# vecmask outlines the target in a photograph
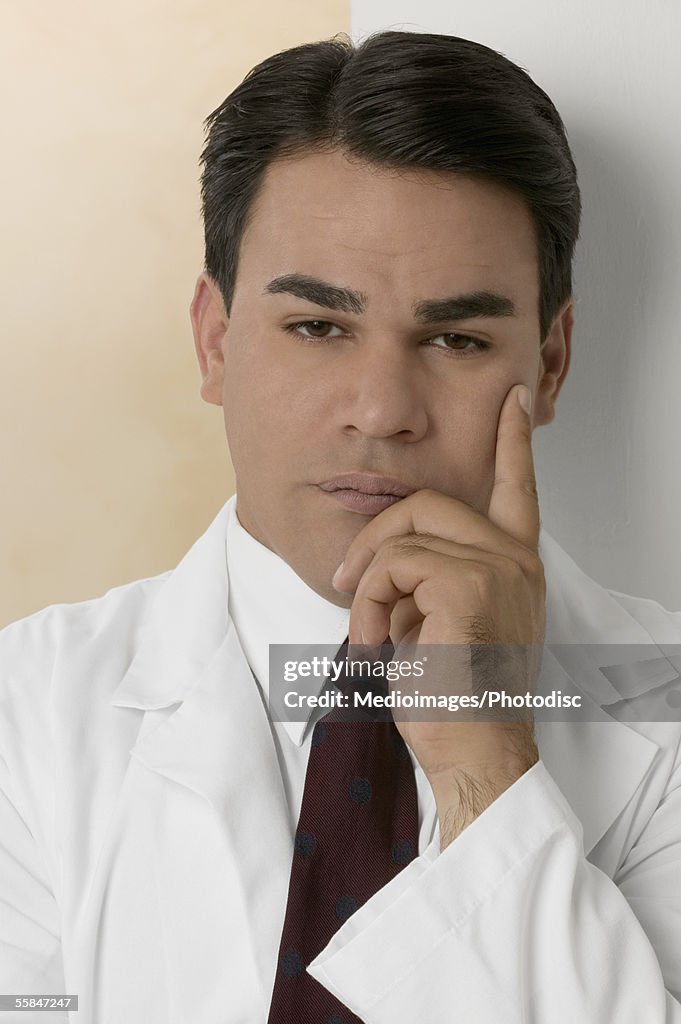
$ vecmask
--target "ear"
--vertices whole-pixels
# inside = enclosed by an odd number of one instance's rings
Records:
[[[553,421],[555,414],[555,403],[569,368],[571,355],[571,341],[574,318],[574,304],[571,297],[564,304],[554,320],[540,351],[540,364],[535,392],[533,419],[533,426],[547,425]]]
[[[224,377],[224,357],[223,344],[229,321],[225,312],[223,300],[215,280],[204,271],[197,279],[194,295],[190,307],[190,313],[195,347],[202,379],[200,390],[201,397],[208,403],[222,405],[222,393]]]

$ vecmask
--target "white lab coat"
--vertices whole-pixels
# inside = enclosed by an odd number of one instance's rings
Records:
[[[174,571],[114,589],[96,600],[50,607],[3,630],[0,639],[0,993],[65,992],[80,996],[79,1024],[265,1024],[274,977],[293,847],[282,784],[268,718],[228,616],[224,508]],[[367,1024],[656,1024],[681,1022],[681,775],[678,722],[617,722],[597,707],[606,703],[622,712],[643,691],[669,709],[679,691],[681,617],[652,602],[609,593],[584,575],[544,531],[539,548],[547,573],[549,629],[541,677],[544,688],[580,693],[593,709],[592,722],[537,722],[540,760],[440,854],[433,844],[347,921],[311,966],[311,972]],[[65,1021],[63,1014],[3,1013],[1,1021]],[[552,647],[571,640],[611,647]]]

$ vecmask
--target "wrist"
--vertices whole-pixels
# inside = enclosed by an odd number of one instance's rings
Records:
[[[540,759],[533,735],[526,733],[513,749],[496,750],[493,756],[479,751],[477,755],[441,763],[425,773],[433,791],[440,827],[441,851],[451,842],[507,789]]]

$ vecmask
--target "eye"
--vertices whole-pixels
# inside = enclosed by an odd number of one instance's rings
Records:
[[[339,335],[330,336],[325,333],[314,333],[320,330],[325,330],[329,328],[333,328],[337,325],[321,320],[310,320],[297,322],[286,326],[285,330],[290,333],[309,340],[325,340],[330,337],[338,337]],[[301,328],[312,330],[311,334],[302,333]]]
[[[428,340],[427,344],[431,344],[433,347],[443,349],[454,354],[457,358],[473,356],[478,352],[488,351],[492,346],[488,342],[462,334],[456,333],[445,333],[437,336]],[[445,345],[435,344],[438,339],[445,339]]]
[[[449,332],[426,340],[425,344],[449,353],[455,358],[469,358],[492,348],[491,343],[469,336],[453,332]],[[332,323],[327,321],[315,319],[316,320],[300,321],[287,325],[284,329],[301,340],[314,340],[325,341],[344,336],[342,330]],[[335,329],[341,333],[333,335],[328,333],[329,328]],[[445,339],[445,344],[437,344],[438,339]]]

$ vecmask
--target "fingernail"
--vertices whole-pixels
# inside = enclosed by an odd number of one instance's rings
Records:
[[[338,589],[336,581],[342,573],[344,566],[344,560],[338,567],[335,572],[332,579],[332,584],[334,588]]]
[[[518,401],[521,407],[529,417],[531,411],[531,406],[532,398],[531,393],[528,387],[524,385],[520,385],[517,392]]]

